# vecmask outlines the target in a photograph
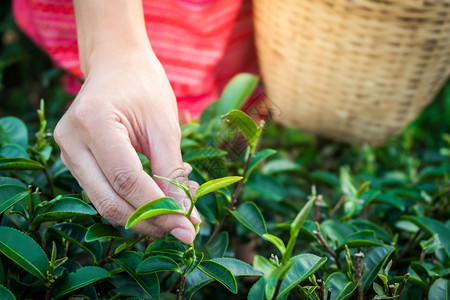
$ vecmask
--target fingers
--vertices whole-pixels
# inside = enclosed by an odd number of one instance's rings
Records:
[[[150,159],[153,173],[157,175],[181,182],[190,187],[192,197],[193,197],[198,186],[195,182],[188,179],[188,175],[192,171],[192,167],[188,163],[183,163],[180,148],[180,136],[176,134],[172,135],[160,135],[157,141],[153,141],[149,146],[150,152]],[[160,186],[161,190],[168,196],[177,199],[188,212],[191,203],[190,199],[177,187],[163,180],[155,179],[156,183]],[[193,209],[191,216],[191,220],[193,224],[197,223],[201,224],[201,219],[196,208]]]
[[[55,135],[62,149],[62,157],[63,161],[87,193],[100,214],[114,224],[125,225],[128,218],[138,207],[154,199],[164,196],[164,194],[148,174],[143,171],[136,153],[124,136],[114,130],[110,131],[113,135],[106,144],[105,136],[89,143],[89,147],[77,139],[62,132],[66,130],[60,130]],[[182,241],[188,243],[192,242],[195,237],[195,233],[192,223],[181,214],[169,214],[155,217],[140,223],[131,229],[135,231],[148,234],[154,237],[160,237],[169,232]],[[93,154],[97,152],[97,157]]]

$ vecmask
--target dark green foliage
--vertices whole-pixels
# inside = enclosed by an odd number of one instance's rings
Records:
[[[203,222],[195,242],[187,245],[167,234],[164,239],[154,239],[112,226],[98,214],[59,158],[58,149],[50,134],[66,97],[47,60],[19,34],[19,41],[0,48],[0,110],[0,299],[80,298],[87,299],[173,299],[177,296],[198,299],[228,299],[235,297],[252,299],[352,299],[360,295],[367,299],[447,299],[450,292],[450,134],[450,84],[445,87],[434,104],[406,129],[402,135],[381,148],[347,146],[315,138],[270,122],[254,121],[238,109],[255,88],[258,78],[242,73],[229,84],[220,100],[207,108],[199,120],[182,126],[182,148],[184,160],[194,166],[190,179],[202,185],[194,196],[180,183],[171,181],[185,192],[201,213]],[[165,197],[139,208],[129,221],[127,228],[144,219],[164,213],[177,213],[189,216],[175,200]],[[42,105],[37,115],[21,103],[27,99],[37,108],[30,95],[37,92],[44,97],[50,89],[46,120]],[[18,34],[12,21],[5,15],[2,20],[1,35],[12,31]],[[30,78],[20,71],[28,68],[38,75]],[[1,3],[0,15],[8,8],[8,3]],[[144,168],[150,171],[148,161],[143,159]]]

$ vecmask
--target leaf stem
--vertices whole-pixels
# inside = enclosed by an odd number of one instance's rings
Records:
[[[48,182],[49,187],[50,189],[51,197],[54,198],[55,196],[55,191],[53,182],[50,176],[46,165],[44,169],[43,170],[43,171]]]
[[[342,264],[335,252],[332,249],[328,244],[324,237],[322,236],[319,225],[316,221],[316,226],[317,230],[314,230],[313,233],[319,239],[320,243],[326,252],[327,252],[332,256],[335,261],[338,268],[340,269],[342,268]]]
[[[104,253],[102,258],[98,265],[98,266],[103,267],[106,262],[107,258],[108,258],[114,242],[114,239],[111,239],[107,244],[107,246]]]
[[[408,273],[404,275],[404,278],[398,292],[397,296],[400,297],[405,286],[408,279],[410,275],[409,273]]]
[[[273,295],[272,300],[276,300],[277,297],[279,293],[282,281],[282,279],[278,279],[276,287]]]
[[[189,266],[186,266],[186,267],[182,274],[180,278],[180,283],[177,295],[177,300],[182,300],[183,295],[185,290],[186,277],[186,273],[189,268]]]
[[[407,245],[403,250],[397,257],[393,265],[395,266],[400,260],[402,258],[407,254],[408,254],[414,245],[421,232],[420,228],[413,237],[409,240]]]
[[[357,290],[356,300],[363,300],[363,289],[362,285],[363,271],[363,267],[362,263],[364,258],[364,254],[361,252],[355,254],[355,270],[354,268],[355,275],[355,279],[358,283]]]
[[[334,214],[337,213],[337,212],[342,206],[345,202],[345,200],[347,196],[346,194],[343,194],[336,205],[334,207],[330,213],[329,218],[331,219]]]
[[[317,280],[318,288],[319,286],[318,292],[319,298],[320,300],[324,300],[324,284],[322,279],[318,278]]]
[[[195,206],[196,203],[197,202],[192,199],[191,200],[191,204],[187,214],[186,215],[187,218],[190,219],[191,214]]]
[[[333,289],[334,288],[329,288],[328,291],[327,300],[331,300],[331,296]]]
[[[238,196],[242,188],[245,178],[245,176],[248,170],[252,156],[252,153],[250,152],[246,161],[246,162],[242,175],[242,179],[239,181],[228,208],[231,210],[235,210],[238,198]],[[206,246],[207,246],[212,243],[220,232],[227,220],[228,220],[230,216],[228,212],[226,212],[216,228],[214,230],[210,238],[206,244]]]

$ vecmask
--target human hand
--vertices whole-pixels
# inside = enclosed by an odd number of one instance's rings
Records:
[[[85,191],[100,214],[113,224],[124,225],[135,209],[151,200],[165,196],[176,198],[187,211],[190,205],[189,199],[177,187],[158,179],[153,180],[144,170],[136,152],[142,153],[149,158],[153,174],[183,182],[194,192],[199,185],[187,178],[192,168],[187,164],[183,163],[180,150],[181,131],[179,124],[175,97],[162,67],[150,48],[142,47],[121,54],[97,51],[86,73],[86,80],[80,92],[69,109],[59,122],[54,133],[55,139],[61,148],[61,158]],[[201,222],[198,212],[194,209],[190,221],[180,214],[167,214],[146,220],[133,227],[133,230],[155,237],[160,237],[169,232],[182,241],[188,243],[193,241],[196,233],[192,224]]]

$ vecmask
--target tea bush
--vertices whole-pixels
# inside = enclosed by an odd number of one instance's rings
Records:
[[[195,242],[188,245],[167,234],[164,239],[155,239],[112,226],[98,214],[61,161],[46,122],[43,103],[37,113],[40,126],[33,138],[29,138],[29,129],[18,117],[0,117],[0,262],[0,299],[130,299],[134,297],[148,299],[217,299],[235,297],[253,299],[377,299],[446,299],[450,293],[449,282],[450,225],[448,208],[450,195],[450,136],[444,135],[441,149],[428,149],[420,155],[416,152],[414,142],[407,132],[398,140],[381,149],[366,147],[343,147],[333,143],[324,144],[309,136],[265,121],[256,121],[238,109],[256,88],[258,79],[252,75],[240,74],[229,83],[220,99],[207,108],[200,119],[181,126],[183,159],[194,167],[190,177],[201,184],[195,196],[181,183],[165,179],[182,189],[196,206],[204,219]],[[137,210],[128,220],[127,229],[143,219],[167,213],[180,213],[190,217],[174,199],[165,197],[150,202]],[[144,169],[151,174],[150,162],[140,154]],[[252,112],[261,118],[262,110]]]
[[[60,71],[53,69],[48,59],[18,32],[9,12],[9,1],[0,2],[0,30],[2,37],[0,58],[0,299],[320,299],[419,299],[440,300],[449,298],[450,254],[450,134],[450,85],[446,86],[433,104],[395,140],[380,148],[348,146],[316,138],[271,122],[264,105],[246,111],[248,115],[239,110],[258,85],[258,78],[242,73],[231,81],[219,100],[206,109],[200,118],[182,126],[182,158],[194,167],[190,177],[201,185],[196,195],[188,195],[204,219],[195,242],[187,245],[167,234],[164,239],[155,239],[109,225],[97,212],[61,161],[51,133],[68,97],[57,79]],[[126,226],[130,228],[143,219],[166,213],[188,214],[173,199],[166,197],[148,203],[133,214]],[[36,112],[28,110],[39,101],[38,95],[50,100]],[[139,154],[145,170],[151,174],[150,162]],[[284,113],[269,102],[274,113]],[[171,181],[182,190],[187,190],[181,183]]]

